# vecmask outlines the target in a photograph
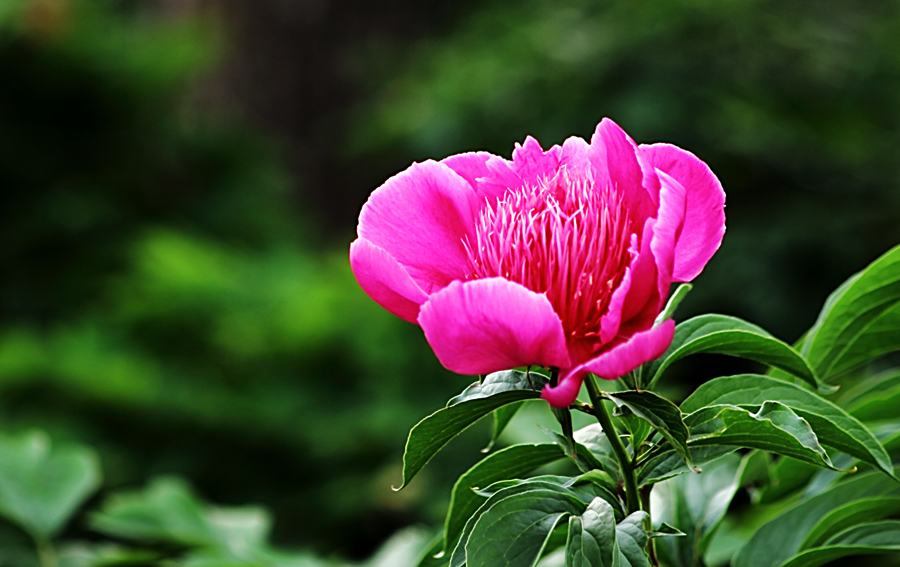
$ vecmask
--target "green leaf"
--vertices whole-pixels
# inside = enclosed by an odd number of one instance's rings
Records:
[[[814,371],[804,358],[789,345],[771,335],[762,328],[737,318],[718,314],[706,314],[689,319],[677,325],[672,343],[665,353],[658,359],[650,363],[644,371],[644,375],[649,377],[648,389],[652,389],[666,369],[673,363],[691,354],[706,353],[718,353],[750,359],[784,370],[801,378],[818,389],[829,389],[821,384]]]
[[[450,567],[461,567],[467,564],[467,544],[477,523],[486,512],[503,500],[528,492],[539,491],[552,493],[560,497],[568,499],[572,504],[578,506],[582,509],[587,505],[576,493],[562,486],[558,480],[554,481],[545,477],[541,478],[526,479],[501,488],[487,499],[466,522],[462,533],[452,553],[450,561]],[[491,486],[485,491],[490,493]],[[503,481],[493,484],[500,485]]]
[[[590,469],[598,468],[604,471],[612,477],[620,480],[620,472],[618,462],[613,450],[608,440],[599,424],[595,423],[584,427],[575,432],[574,435],[578,447],[583,447],[590,456]]]
[[[689,431],[683,420],[681,410],[672,402],[658,395],[648,391],[639,392],[635,391],[604,393],[605,397],[611,399],[617,406],[626,408],[634,415],[644,420],[660,433],[674,448],[685,461],[690,468],[694,468],[691,459],[687,446]]]
[[[493,423],[491,437],[489,443],[482,451],[486,453],[492,449],[509,423],[523,406],[525,402],[516,402],[501,407],[493,411]]]
[[[147,542],[159,542],[193,547],[197,546],[225,550],[247,550],[260,549],[265,545],[271,526],[271,518],[265,510],[255,506],[221,508],[206,505],[197,498],[185,482],[178,478],[165,477],[153,480],[145,490],[114,494],[105,501],[100,511],[92,514],[90,524],[94,530],[116,537]]]
[[[616,540],[619,553],[619,566],[624,567],[651,567],[645,551],[649,536],[644,527],[644,522],[648,514],[643,511],[638,511],[631,514],[616,526]]]
[[[722,520],[733,497],[739,487],[743,460],[738,455],[728,455],[709,464],[700,475],[684,475],[658,484],[653,488],[655,500],[659,504],[654,507],[654,522],[666,522],[678,526],[687,536],[657,541],[657,551],[667,564],[676,567],[694,567],[700,564],[710,537]]]
[[[568,539],[566,543],[566,567],[612,567],[618,550],[616,543],[616,519],[612,507],[604,500],[596,497],[581,516],[571,516],[569,520]]]
[[[886,419],[896,419],[897,409],[900,405],[900,382],[890,385],[886,380],[883,387],[871,392],[865,396],[858,398],[846,406],[846,411],[861,421],[870,421]]]
[[[450,400],[448,406],[439,410],[425,418],[413,427],[409,434],[403,457],[402,484],[394,490],[399,490],[406,486],[434,455],[452,439],[484,416],[501,407],[514,402],[540,397],[540,390],[547,382],[546,378],[539,374],[511,370],[489,374],[482,383],[476,383],[470,386],[460,395]]]
[[[656,326],[668,319],[672,318],[677,308],[687,295],[693,288],[692,284],[686,283],[680,283],[671,293],[669,298],[665,307],[656,318],[653,325]]]
[[[818,438],[820,444],[840,450],[876,467],[893,477],[893,469],[889,455],[871,432],[859,421],[834,404],[809,391],[794,384],[762,375],[747,374],[717,378],[703,384],[682,403],[681,410],[688,414],[710,405],[727,404],[755,408],[770,400],[778,400],[808,422]]]
[[[691,430],[691,446],[716,445],[732,445],[737,447],[759,449],[795,458],[811,464],[836,470],[807,421],[800,417],[788,407],[778,401],[766,401],[755,414],[747,409],[731,405],[718,405],[708,406],[688,415],[685,419]]]
[[[827,378],[865,363],[875,357],[900,348],[900,327],[897,323],[900,314],[897,310],[900,303],[900,246],[896,246],[863,270],[846,281],[828,298],[816,322],[806,336],[801,351],[822,378]]]
[[[636,472],[639,487],[660,482],[692,471],[678,454],[670,448],[661,448],[657,451],[651,451],[645,462],[641,463]],[[735,446],[716,445],[691,447],[689,442],[689,447],[693,464],[701,467],[705,464],[737,450]]]
[[[859,555],[864,555],[894,553],[900,551],[900,521],[888,520],[887,521],[868,523],[852,527],[838,534],[829,540],[824,546],[811,549],[799,554],[781,565],[783,567],[817,567],[843,557]]]
[[[445,522],[444,535],[444,552],[454,547],[468,519],[483,503],[483,499],[474,493],[472,489],[486,487],[497,481],[510,478],[515,478],[528,473],[546,464],[563,458],[565,454],[556,443],[512,445],[487,456],[461,476],[454,485],[449,508]]]
[[[832,536],[848,527],[867,521],[873,521],[888,517],[900,512],[900,497],[878,497],[862,499],[850,502],[833,510],[821,519],[809,533],[801,545],[801,550],[819,546]]]
[[[544,428],[542,428],[545,434],[557,445],[564,451],[566,455],[576,466],[580,471],[585,472],[596,469],[607,471],[616,469],[607,469],[610,463],[602,459],[585,445],[576,440],[574,446],[574,455],[572,451],[573,447],[569,440],[558,432]]]
[[[537,563],[550,535],[559,523],[569,515],[579,515],[584,510],[560,492],[548,490],[534,490],[514,495],[499,501],[482,514],[475,524],[465,547],[467,565],[491,567],[532,567]]]
[[[738,554],[733,563],[733,567],[778,567],[801,551],[804,543],[819,522],[834,510],[853,502],[864,499],[900,497],[900,484],[890,478],[875,472],[850,476],[845,480],[816,495],[806,498],[761,526]]]
[[[78,508],[100,485],[102,476],[99,462],[94,452],[87,448],[76,446],[53,447],[49,438],[42,432],[33,431],[14,437],[0,436],[0,514],[21,527],[35,538],[45,540],[52,539],[65,525]]]

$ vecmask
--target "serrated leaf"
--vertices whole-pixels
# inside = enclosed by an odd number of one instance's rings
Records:
[[[448,406],[439,410],[425,418],[413,427],[409,434],[403,457],[402,483],[394,490],[399,490],[406,486],[437,452],[451,440],[484,416],[501,407],[514,402],[540,398],[540,390],[547,382],[547,378],[537,374],[511,370],[489,374],[482,383],[476,383],[470,386],[460,395],[450,400]]]
[[[566,567],[612,567],[614,563],[614,558],[618,552],[618,547],[616,543],[616,519],[613,509],[607,502],[600,498],[595,498],[581,516],[571,516],[569,520],[568,539],[566,543]]]
[[[732,405],[718,405],[708,406],[686,416],[685,420],[691,431],[691,446],[718,445],[732,445],[737,447],[758,449],[795,458],[814,465],[836,470],[807,421],[800,417],[788,407],[778,401],[766,401],[755,414],[747,409]]]
[[[66,524],[77,509],[101,484],[101,469],[95,453],[88,448],[76,446],[54,447],[48,437],[42,432],[33,431],[14,437],[0,436],[0,514],[21,527],[37,539],[51,539]]]
[[[468,565],[490,567],[532,567],[537,563],[549,537],[558,524],[568,516],[581,514],[584,508],[578,506],[560,492],[547,490],[534,490],[514,495],[499,501],[482,514],[475,524],[465,547]]]
[[[733,563],[733,567],[778,567],[799,553],[804,542],[819,521],[834,510],[858,500],[873,498],[900,497],[900,485],[894,480],[876,472],[871,472],[851,476],[821,493],[803,500],[761,526],[737,555]]]
[[[900,301],[900,245],[880,257],[863,270],[846,281],[828,298],[816,322],[808,332],[800,350],[823,379],[862,364],[875,357],[900,347],[900,327],[896,326],[898,305]]]
[[[652,389],[667,368],[673,363],[691,354],[708,353],[724,354],[754,360],[781,369],[799,377],[820,389],[830,389],[820,382],[813,369],[805,359],[788,344],[772,336],[762,328],[735,317],[716,314],[706,314],[689,319],[677,325],[671,345],[660,358],[650,363],[644,371],[644,378],[649,377],[648,389]]]
[[[687,446],[689,431],[683,420],[681,410],[672,402],[658,395],[648,391],[639,392],[635,391],[625,391],[627,392],[608,393],[604,395],[620,407],[626,407],[635,416],[646,421],[668,441],[685,461],[690,469],[694,467]]]
[[[893,553],[900,552],[900,521],[888,520],[855,526],[836,535],[821,547],[810,549],[801,553],[782,564],[782,567],[818,567],[840,558],[849,556]]]
[[[866,498],[850,502],[833,510],[819,520],[806,537],[799,548],[803,550],[819,546],[835,534],[856,524],[878,520],[885,518],[900,512],[900,497],[878,497],[876,498]]]
[[[540,444],[515,445],[502,449],[486,457],[472,467],[457,480],[453,487],[450,504],[445,522],[443,550],[448,551],[454,547],[468,519],[483,503],[483,499],[471,490],[476,487],[483,488],[497,481],[509,478],[516,478],[549,463],[563,458],[565,454],[559,446],[553,443]]]
[[[893,478],[893,468],[889,455],[871,432],[859,421],[834,404],[797,385],[770,377],[752,374],[716,378],[703,384],[682,403],[681,409],[686,413],[691,413],[709,405],[729,404],[744,407],[757,407],[769,400],[778,400],[808,422],[818,438],[820,444],[840,450],[876,467]]]

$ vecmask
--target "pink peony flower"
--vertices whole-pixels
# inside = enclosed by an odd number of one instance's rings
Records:
[[[724,234],[724,191],[707,165],[689,152],[668,144],[637,145],[612,120],[602,120],[589,143],[575,136],[545,152],[533,137],[516,146],[511,161],[480,151],[414,164],[375,190],[361,210],[357,238],[350,246],[350,264],[362,289],[373,299],[396,316],[419,324],[442,365],[460,374],[481,374],[528,365],[559,368],[559,385],[545,388],[541,395],[556,407],[566,407],[575,399],[587,372],[612,380],[663,354],[673,338],[674,321],[653,324],[664,305],[672,282],[688,282],[697,276],[720,245]]]

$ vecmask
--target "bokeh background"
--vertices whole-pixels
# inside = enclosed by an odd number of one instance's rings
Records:
[[[639,142],[669,141],[692,151],[709,163],[726,188],[728,230],[723,245],[680,310],[681,318],[704,310],[738,315],[791,342],[811,324],[828,291],[900,240],[900,3],[888,0],[607,0],[254,0],[0,0],[0,432],[41,428],[58,440],[90,444],[101,453],[106,491],[141,485],[159,474],[181,475],[206,499],[223,504],[260,503],[274,512],[274,542],[329,558],[360,560],[405,525],[439,525],[454,478],[477,460],[486,440],[486,426],[458,438],[409,488],[394,494],[407,429],[470,382],[439,367],[418,329],[385,313],[358,289],[346,262],[358,212],[371,190],[412,162],[480,148],[505,156],[529,133],[548,146],[575,134],[588,139],[600,117],[611,116]],[[667,388],[674,397],[704,379],[742,368],[735,362],[710,356],[680,364]],[[78,521],[67,528],[71,535],[87,531]]]

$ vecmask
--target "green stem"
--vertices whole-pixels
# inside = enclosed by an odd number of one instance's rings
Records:
[[[595,415],[604,433],[608,439],[619,464],[624,480],[627,506],[629,515],[641,509],[636,479],[633,464],[627,454],[625,447],[614,426],[610,416],[604,405],[601,391],[594,376],[589,374],[586,380],[587,387]]]
[[[35,541],[40,564],[41,567],[57,567],[58,563],[55,550],[51,542],[47,539],[43,537],[36,537]]]
[[[652,526],[650,500],[650,496],[653,486],[654,485],[645,485],[640,490],[640,494],[643,510],[647,512],[647,515],[644,521],[644,527],[647,532],[652,531]],[[651,537],[648,542],[648,554],[652,565],[659,566],[659,562],[655,548],[655,540]]]

